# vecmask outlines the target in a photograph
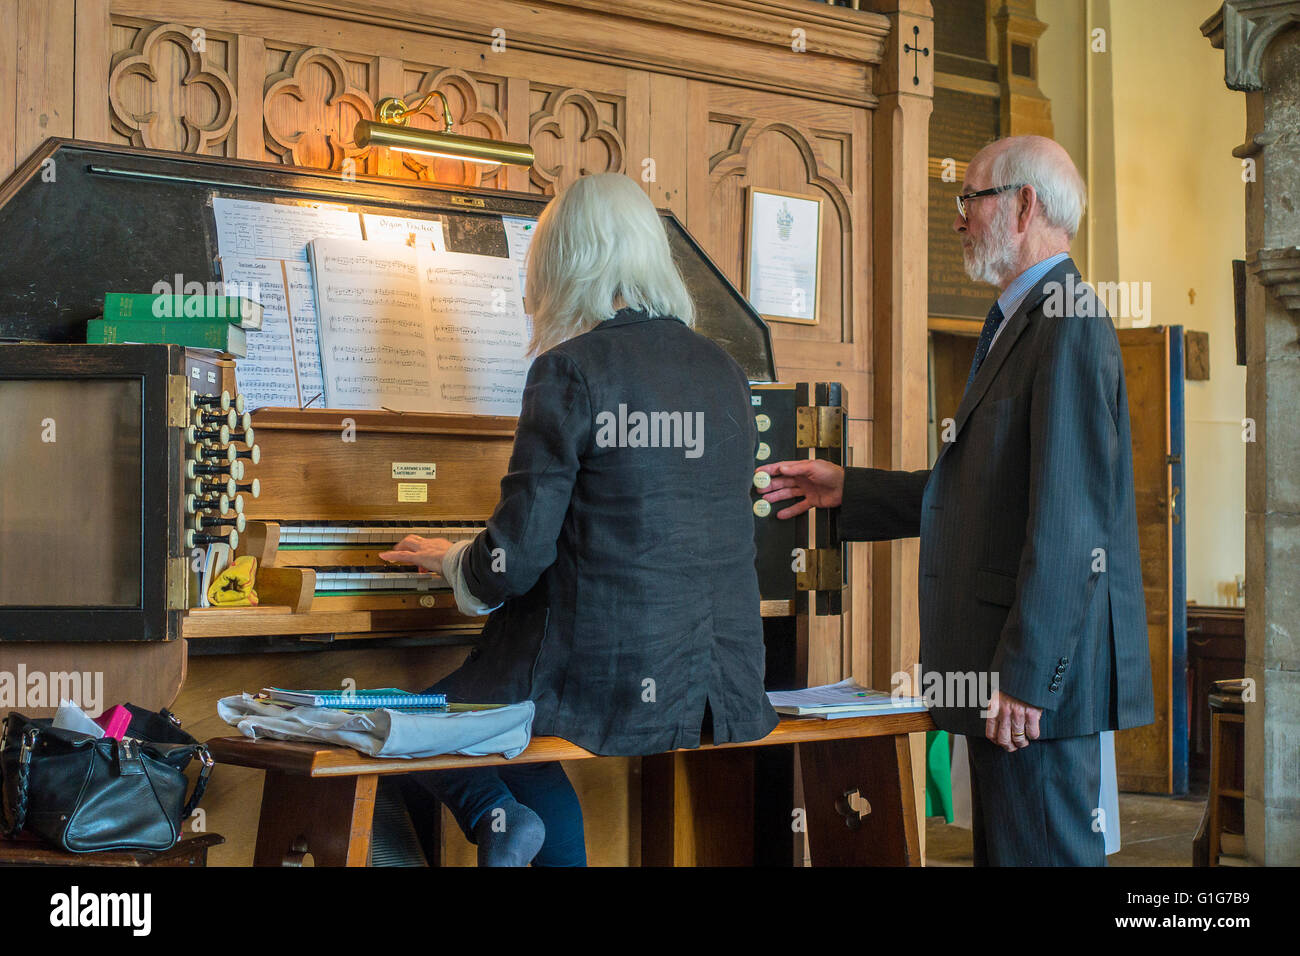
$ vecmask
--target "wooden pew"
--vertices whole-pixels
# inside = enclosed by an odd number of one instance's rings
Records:
[[[908,713],[833,720],[785,719],[763,740],[713,745],[643,757],[642,860],[644,865],[747,865],[753,863],[752,753],[759,747],[794,746],[802,779],[804,808],[791,808],[791,822],[805,825],[813,865],[921,865],[908,734],[935,729],[928,713]],[[308,852],[319,866],[365,866],[369,855],[376,789],[380,775],[598,757],[558,737],[536,737],[519,757],[445,755],[409,760],[368,757],[348,748],[307,743],[247,739],[242,737],[215,737],[206,744],[217,762],[266,770],[254,863],[259,866],[299,865]]]

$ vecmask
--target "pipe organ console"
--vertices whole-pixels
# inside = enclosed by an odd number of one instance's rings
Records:
[[[377,558],[408,533],[460,540],[479,533],[494,508],[510,454],[515,421],[507,417],[249,406],[239,389],[235,364],[172,346],[84,345],[85,323],[100,312],[105,291],[148,289],[176,273],[207,283],[221,280],[212,204],[215,197],[330,206],[441,221],[448,250],[506,256],[502,216],[536,218],[548,200],[545,196],[361,178],[353,181],[315,170],[51,139],[0,188],[0,234],[21,235],[24,223],[41,222],[40,240],[13,249],[0,266],[0,336],[25,343],[0,346],[0,393],[5,421],[0,444],[0,471],[28,475],[0,489],[0,641],[227,641],[270,635],[287,642],[343,639],[471,641],[481,623],[461,616],[441,579]],[[842,461],[844,438],[839,387],[777,384],[768,328],[670,212],[662,215],[678,263],[698,305],[698,331],[720,342],[751,378],[760,441],[755,464],[809,453]],[[763,612],[769,622],[792,621],[797,613],[838,613],[843,571],[832,515],[779,523],[754,488],[753,496]],[[195,553],[214,544],[256,554],[262,563],[256,608],[202,608]],[[75,589],[58,561],[15,562],[13,557],[56,549],[84,554]],[[58,443],[41,442],[40,422],[58,418]],[[41,171],[53,168],[59,188],[43,183]],[[793,641],[794,628],[775,625],[773,633]]]

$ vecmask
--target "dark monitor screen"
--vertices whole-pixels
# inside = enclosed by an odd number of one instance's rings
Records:
[[[141,608],[142,520],[141,382],[137,379],[0,380],[0,571],[0,606]]]

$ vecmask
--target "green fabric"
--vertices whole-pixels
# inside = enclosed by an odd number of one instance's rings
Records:
[[[946,731],[927,731],[926,752],[926,797],[925,816],[943,816],[946,822],[951,824],[954,818],[951,788],[951,765],[949,737]]]

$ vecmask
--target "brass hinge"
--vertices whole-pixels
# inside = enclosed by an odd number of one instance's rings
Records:
[[[831,549],[803,549],[805,562],[805,570],[796,572],[796,590],[829,591],[843,589],[843,574],[842,551],[838,548]]]
[[[185,610],[188,603],[189,561],[185,556],[167,558],[167,610]]]
[[[189,422],[189,383],[187,377],[183,374],[169,374],[167,378],[167,414],[169,427],[185,427]]]
[[[838,448],[843,446],[843,421],[844,411],[841,406],[799,406],[796,410],[796,446],[800,448]]]

